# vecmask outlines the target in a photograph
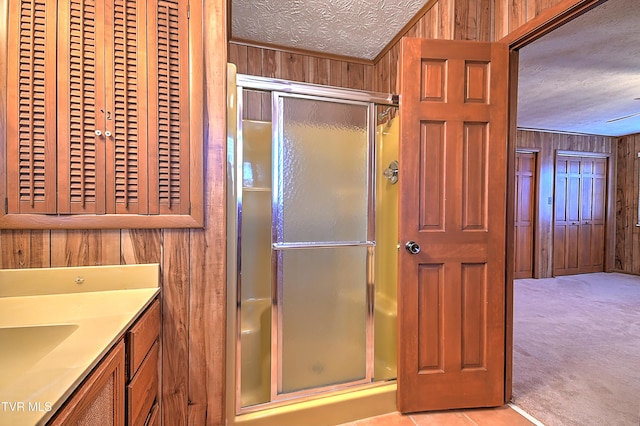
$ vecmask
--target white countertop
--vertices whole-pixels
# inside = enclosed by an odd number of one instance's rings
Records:
[[[0,271],[0,340],[0,366],[0,425],[8,426],[44,424],[60,407],[159,292],[157,265],[133,265],[117,267],[66,268]],[[46,286],[53,294],[42,294],[46,291],[35,291],[36,295],[16,295],[6,289],[22,282],[21,289],[29,287],[31,278],[41,279],[43,271],[50,278],[62,274],[64,285],[58,286],[51,282]],[[97,271],[98,279],[85,279],[82,285],[82,292],[60,293],[57,289],[67,290],[69,279],[92,276]],[[138,280],[135,286],[122,277],[122,269],[141,266],[138,270],[130,269],[131,274],[124,274]],[[12,271],[32,271],[32,276],[25,276],[24,281],[16,278]]]

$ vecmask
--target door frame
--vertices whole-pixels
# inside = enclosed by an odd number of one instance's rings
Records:
[[[506,249],[505,312],[506,316],[505,333],[505,402],[509,402],[512,398],[513,360],[513,285],[515,261],[514,251],[515,237],[514,221],[515,207],[515,155],[516,151],[518,82],[519,49],[535,41],[550,32],[588,11],[606,2],[608,0],[563,0],[554,6],[545,10],[536,17],[497,41],[508,44],[510,52],[509,71],[509,98],[508,102],[509,114],[508,122],[509,126],[507,148],[507,192]],[[610,264],[608,254],[605,260],[605,271]]]

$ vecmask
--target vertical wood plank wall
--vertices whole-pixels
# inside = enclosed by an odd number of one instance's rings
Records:
[[[122,264],[160,262],[162,271],[163,306],[162,387],[162,416],[164,425],[224,425],[226,286],[225,255],[225,188],[224,173],[226,136],[225,131],[225,82],[227,55],[226,23],[227,0],[203,0],[205,103],[204,119],[205,149],[205,230],[147,230],[35,231],[28,230],[0,231],[0,268],[26,268],[60,266]],[[232,44],[229,48],[229,60],[241,62],[246,58],[246,70],[240,67],[239,72],[309,82],[385,92],[396,92],[398,45],[393,46],[371,65],[282,52],[266,49],[246,48]],[[430,38],[483,40],[498,40],[533,18],[545,9],[560,4],[565,0],[440,0],[403,35]],[[0,88],[0,116],[6,108],[6,93]],[[640,263],[638,254],[630,262]]]
[[[296,53],[285,52],[277,50],[243,45],[230,42],[228,53],[230,62],[236,65],[238,73],[280,79],[370,91],[373,91],[373,65]]]
[[[537,182],[537,216],[535,226],[537,230],[535,243],[536,247],[534,273],[536,278],[552,277],[553,243],[553,205],[548,202],[554,198],[555,164],[555,154],[557,150],[593,153],[612,154],[609,167],[615,170],[615,154],[616,138],[599,136],[562,134],[558,133],[518,130],[517,135],[517,148],[528,148],[538,150],[538,172],[539,178]],[[609,239],[614,238],[613,234],[608,236]],[[612,242],[609,247],[613,247]]]
[[[617,150],[616,199],[616,221],[615,270],[627,273],[640,274],[640,227],[636,226],[640,221],[638,216],[639,184],[640,162],[638,156],[640,152],[640,133],[619,138]]]

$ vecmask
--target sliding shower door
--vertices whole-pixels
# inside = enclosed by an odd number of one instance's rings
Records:
[[[374,238],[371,172],[373,154],[369,129],[371,107],[368,103],[330,100],[315,97],[273,93],[274,132],[272,214],[273,222],[272,249],[273,295],[278,304],[273,311],[272,352],[272,400],[370,381],[372,374],[371,325],[370,305]]]

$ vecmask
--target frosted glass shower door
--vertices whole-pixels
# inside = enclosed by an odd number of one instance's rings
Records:
[[[370,106],[365,103],[325,100],[317,98],[277,94],[274,98],[277,120],[274,155],[273,236],[275,282],[278,307],[274,339],[277,343],[273,376],[278,378],[273,397],[330,388],[371,380],[367,362],[370,324],[368,296],[372,278],[369,272],[373,249],[373,230],[370,216],[372,195],[370,171],[372,154],[368,129]]]

